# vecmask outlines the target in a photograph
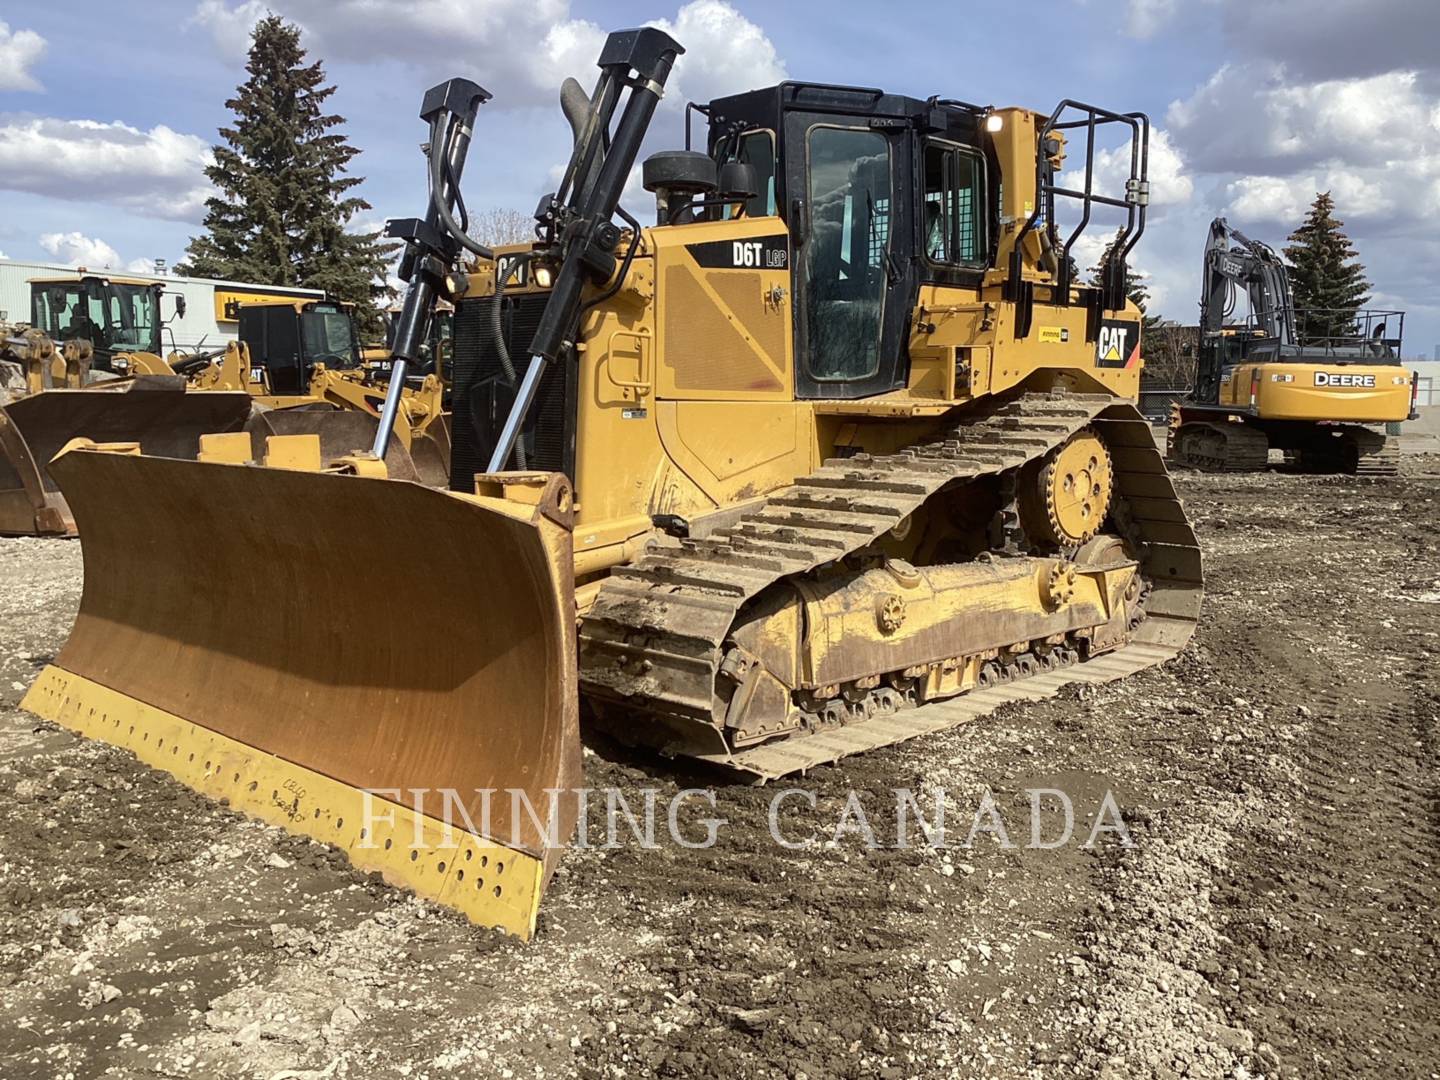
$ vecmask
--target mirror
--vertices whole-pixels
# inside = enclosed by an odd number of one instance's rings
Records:
[[[186,313],[187,304],[185,295],[177,295],[175,298],[175,312],[177,317],[184,317]]]

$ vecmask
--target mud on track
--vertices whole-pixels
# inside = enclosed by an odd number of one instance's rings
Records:
[[[332,853],[209,804],[124,754],[32,720],[14,709],[24,687],[62,642],[80,592],[79,547],[67,542],[0,540],[0,1077],[47,1077],[894,1076],[1430,1076],[1440,1069],[1440,801],[1436,788],[1440,589],[1435,459],[1410,456],[1399,480],[1181,476],[1181,487],[1206,549],[1210,593],[1198,643],[1168,667],[1039,705],[1011,706],[979,724],[812,774],[818,805],[786,812],[788,835],[831,831],[853,791],[882,838],[894,832],[893,788],[949,793],[952,847],[866,850],[855,835],[798,852],[778,848],[768,836],[769,789],[717,787],[715,816],[726,820],[712,849],[580,849],[565,860],[546,899],[538,940],[524,947],[357,874]],[[1062,788],[1074,799],[1081,834],[1106,791],[1113,792],[1135,844],[1028,851],[1030,787]],[[596,741],[585,755],[588,783],[618,789],[634,807],[712,782]],[[1017,847],[1003,850],[992,834],[960,847],[984,792],[990,792]],[[701,832],[695,807],[681,815],[689,834]]]

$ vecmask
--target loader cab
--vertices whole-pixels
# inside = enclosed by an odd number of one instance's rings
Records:
[[[361,367],[362,356],[350,306],[332,301],[298,301],[291,303],[241,304],[238,314],[238,339],[248,347],[255,371],[252,376],[267,383],[270,393],[281,395],[301,395],[306,393],[316,364],[321,364],[330,369],[350,370]]]
[[[708,151],[717,162],[742,161],[753,169],[755,194],[745,201],[745,216],[777,216],[792,271],[797,398],[854,399],[884,393],[906,385],[909,328],[922,283],[977,285],[992,261],[998,165],[980,129],[985,110],[888,94],[876,89],[791,82],[722,99],[697,109],[708,117]]]
[[[94,349],[93,368],[116,372],[115,356],[135,352],[162,353],[160,302],[164,287],[162,283],[83,273],[73,276],[31,280],[32,323],[57,342],[81,339],[90,341]]]

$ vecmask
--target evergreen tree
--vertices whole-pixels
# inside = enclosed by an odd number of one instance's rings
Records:
[[[1145,314],[1150,298],[1144,277],[1127,265],[1126,270],[1126,296],[1142,313],[1142,329],[1148,330],[1158,325],[1159,318]],[[1116,244],[1121,238],[1124,229],[1118,229],[1115,235],[1106,246],[1097,265],[1091,268],[1090,277],[1090,284],[1099,287],[1102,283],[1102,269],[1110,259]]]
[[[1369,300],[1370,284],[1350,242],[1342,230],[1343,223],[1333,217],[1334,204],[1330,192],[1318,193],[1305,220],[1289,237],[1290,243],[1284,250],[1297,314],[1297,332],[1302,343],[1351,335],[1356,332],[1356,314]]]
[[[345,118],[324,111],[335,87],[326,85],[322,63],[306,64],[298,28],[273,15],[256,23],[246,68],[249,76],[226,105],[235,115],[233,125],[219,130],[224,143],[214,147],[215,163],[205,171],[220,193],[206,201],[205,234],[191,239],[185,263],[175,269],[183,274],[321,289],[334,299],[356,303],[363,324],[376,320],[376,304],[390,292],[383,279],[397,245],[382,241],[379,233],[349,233],[345,227],[359,211],[371,209],[369,203],[350,192],[363,180],[348,174],[348,165],[359,152],[338,130]]]

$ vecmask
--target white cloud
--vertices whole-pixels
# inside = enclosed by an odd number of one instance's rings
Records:
[[[112,268],[121,262],[119,254],[111,245],[100,239],[87,236],[77,231],[65,233],[49,233],[39,236],[39,245],[49,254],[60,262],[75,266],[84,266],[90,268]]]
[[[1416,220],[1426,220],[1440,211],[1440,97],[1427,93],[1417,72],[1398,71],[1358,78],[1305,83],[1288,79],[1284,70],[1273,65],[1225,66],[1190,98],[1171,105],[1166,120],[1186,149],[1188,158],[1204,171],[1224,178],[1225,209],[1242,221],[1295,225],[1318,191],[1331,191],[1343,218],[1373,235],[1411,231]]]
[[[47,48],[47,42],[42,36],[31,30],[11,30],[8,24],[0,19],[0,90],[39,91],[44,88],[29,70],[37,65]]]
[[[1170,271],[1163,244],[1170,221],[1178,214],[1185,215],[1195,194],[1195,186],[1184,158],[1164,129],[1151,128],[1148,164],[1151,194],[1145,233],[1128,258],[1133,271],[1143,279],[1150,293],[1150,313],[1157,314],[1175,299],[1177,274]],[[1118,210],[1096,206],[1090,227],[1077,238],[1070,252],[1083,278],[1088,278],[1125,216]],[[1097,149],[1092,190],[1097,194],[1121,198],[1130,172],[1130,150],[1128,140],[1122,145]],[[1060,185],[1077,191],[1083,187],[1083,145],[1077,141],[1071,145],[1069,168],[1060,178]],[[1078,223],[1078,204],[1062,200],[1056,206],[1064,236]]]
[[[126,261],[113,246],[98,237],[91,237],[76,230],[65,233],[43,233],[38,239],[39,246],[57,261],[68,265],[96,269],[122,269],[128,273],[153,274],[155,270],[154,260],[147,258],[134,258]]]
[[[1179,9],[1179,0],[1129,0],[1127,11],[1126,32],[1129,36],[1139,39],[1146,39],[1154,36],[1170,22]]]
[[[1435,0],[1371,0],[1362,6],[1347,0],[1214,0],[1229,60],[1192,93],[1170,104],[1165,127],[1190,169],[1197,196],[1178,235],[1179,220],[1166,219],[1143,246],[1158,255],[1157,277],[1194,278],[1206,217],[1223,213],[1257,238],[1280,247],[1306,213],[1317,192],[1329,191],[1380,298],[1420,314],[1406,329],[1426,344],[1440,329],[1440,233],[1428,226],[1440,215],[1440,16]],[[1176,307],[1175,317],[1193,318],[1192,310]],[[1193,286],[1177,294],[1183,301]]]
[[[564,77],[574,76],[589,88],[598,73],[595,65],[607,31],[589,20],[572,18],[570,0],[243,0],[201,0],[190,22],[209,31],[227,58],[243,58],[253,24],[271,11],[303,27],[307,46],[324,59],[373,64],[377,40],[385,42],[385,56],[434,72],[452,69],[479,82],[496,95],[489,109],[554,103]],[[723,0],[690,0],[673,17],[650,22],[672,34],[687,50],[676,66],[666,96],[681,104],[685,94],[697,101],[783,80],[786,71],[764,31]]]
[[[1150,182],[1152,209],[1187,203],[1195,192],[1185,160],[1166,130],[1153,127],[1150,132],[1147,174]],[[1096,149],[1092,190],[1097,194],[1119,198],[1124,196],[1125,184],[1130,175],[1131,151],[1128,136],[1126,142],[1118,146]],[[1078,191],[1083,188],[1084,142],[1078,138],[1069,144],[1067,169],[1060,178],[1060,185]]]
[[[1197,166],[1213,172],[1239,170],[1293,171],[1331,160],[1384,160],[1434,149],[1440,126],[1436,97],[1424,92],[1417,72],[1395,71],[1369,77],[1308,83],[1295,79],[1283,66],[1263,63],[1224,66],[1191,97],[1170,104],[1166,121]]]
[[[243,62],[248,53],[252,28],[257,22],[267,14],[268,6],[263,0],[245,0],[232,8],[225,0],[202,0],[186,24],[200,26],[211,34],[219,51],[229,59]]]
[[[102,202],[150,217],[195,222],[203,218],[204,202],[213,190],[203,171],[212,159],[209,144],[197,136],[177,132],[162,124],[144,131],[119,122],[0,116],[0,188],[87,203]]]
[[[686,53],[677,63],[667,92],[678,102],[689,100],[703,102],[721,96],[775,84],[786,78],[786,69],[775,48],[762,29],[722,0],[694,0],[681,8],[675,21],[657,20],[651,24],[661,27],[685,47]]]

